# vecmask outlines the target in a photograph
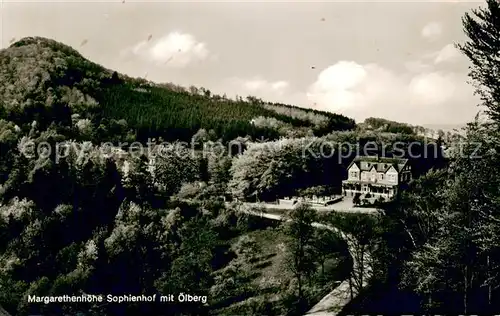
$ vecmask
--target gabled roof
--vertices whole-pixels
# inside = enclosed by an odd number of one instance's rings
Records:
[[[367,156],[358,156],[349,164],[348,169],[354,164],[362,171],[371,171],[371,169],[376,168],[376,171],[385,173],[389,170],[392,165],[398,172],[402,171],[404,167],[408,164],[408,159],[387,157]]]

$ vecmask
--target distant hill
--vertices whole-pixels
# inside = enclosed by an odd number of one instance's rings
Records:
[[[357,129],[364,131],[373,131],[389,133],[398,133],[416,135],[426,137],[432,139],[437,139],[441,135],[442,138],[449,138],[453,135],[458,134],[463,134],[462,130],[467,124],[436,124],[414,125],[389,120],[381,118],[376,118],[372,117],[365,119],[364,122],[357,124]]]
[[[394,133],[413,134],[415,133],[415,128],[409,124],[397,122],[381,118],[370,117],[366,119],[363,123],[359,123],[357,126],[358,130],[369,131],[374,131],[390,133]]]
[[[355,125],[354,120],[341,115],[280,104],[270,104],[255,98],[231,100],[224,96],[214,95],[208,90],[194,87],[184,88],[170,83],[160,84],[126,76],[89,61],[74,49],[56,41],[39,37],[28,37],[15,42],[8,48],[0,51],[0,119],[6,119],[24,128],[35,119],[42,128],[52,124],[68,126],[84,121],[97,140],[118,139],[113,135],[126,133],[133,134],[133,138],[141,141],[159,136],[166,140],[189,140],[201,127],[226,140],[242,136],[276,138],[295,131],[299,133],[311,132],[319,136],[335,130],[352,130]],[[281,132],[264,124],[257,125],[251,121],[258,117],[270,118],[282,125]]]
[[[465,127],[466,127],[467,124],[465,123],[461,124],[427,124],[421,125],[425,128],[433,130],[442,130],[445,132],[449,131],[460,130]]]

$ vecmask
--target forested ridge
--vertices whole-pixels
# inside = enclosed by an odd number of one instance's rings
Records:
[[[89,119],[95,127],[100,138],[106,139],[112,128],[110,121],[126,120],[128,128],[138,141],[160,136],[164,139],[173,140],[188,140],[201,128],[212,130],[224,140],[233,139],[239,136],[263,137],[271,139],[281,136],[263,127],[255,126],[250,120],[260,116],[273,118],[292,127],[307,128],[319,136],[333,130],[346,130],[354,128],[354,121],[341,115],[282,105],[267,105],[261,100],[251,97],[244,100],[239,96],[235,101],[224,96],[214,95],[207,89],[193,87],[185,88],[170,84],[156,84],[143,79],[131,78],[109,70],[86,59],[74,49],[56,41],[38,37],[31,37],[19,40],[0,52],[0,80],[2,84],[0,95],[2,107],[1,117],[22,125],[35,120],[44,126],[53,122],[68,124],[71,120],[71,115],[79,114],[82,119]]]

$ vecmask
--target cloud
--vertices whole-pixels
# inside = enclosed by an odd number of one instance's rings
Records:
[[[449,63],[458,61],[461,57],[463,57],[460,51],[452,44],[448,44],[435,54],[434,64],[447,63]]]
[[[416,60],[412,61],[409,61],[404,64],[404,66],[407,70],[411,72],[416,72],[418,73],[423,72],[430,71],[434,68],[432,66],[426,63],[421,60]]]
[[[418,73],[427,72],[432,72],[437,67],[442,68],[450,66],[454,67],[458,66],[460,68],[467,63],[467,61],[464,56],[459,49],[456,48],[454,44],[448,44],[439,50],[435,51],[422,55],[420,59],[416,60],[412,60],[404,63],[404,68],[410,72]]]
[[[227,79],[225,81],[221,86],[219,90],[231,93],[233,96],[238,95],[243,97],[250,96],[254,96],[262,99],[266,101],[275,102],[294,103],[298,100],[305,101],[304,95],[292,90],[289,82],[282,80],[273,81],[271,80],[267,80],[259,76],[251,78],[241,78],[235,77]]]
[[[412,78],[408,86],[408,94],[412,97],[411,102],[418,105],[433,107],[445,104],[448,101],[452,100],[458,87],[456,77],[451,74],[447,74],[438,72],[428,73],[420,74]]]
[[[285,81],[278,81],[273,83],[272,82],[271,88],[276,91],[282,91],[289,87],[289,83]]]
[[[140,57],[147,61],[154,63],[158,65],[163,65],[176,68],[183,68],[195,62],[206,60],[211,55],[204,42],[198,42],[194,36],[190,34],[177,32],[172,32],[167,35],[155,41],[151,41],[145,40],[138,43],[124,52],[127,55],[131,55]]]
[[[252,79],[244,79],[236,78],[232,79],[233,83],[243,88],[247,93],[268,94],[282,95],[289,87],[289,83],[285,81],[274,81],[276,82],[268,81],[257,77]]]
[[[318,84],[320,89],[327,89],[346,90],[354,87],[366,78],[367,73],[365,68],[353,62],[348,62],[342,61],[329,67],[320,73],[318,80]]]
[[[317,104],[316,109],[339,113],[361,120],[371,116],[418,124],[427,123],[438,123],[449,122],[451,116],[459,123],[470,121],[477,111],[477,101],[473,95],[473,88],[466,84],[466,75],[451,72],[435,71],[428,67],[421,67],[419,72],[406,71],[400,74],[376,64],[361,65],[353,61],[340,61],[323,70],[318,76],[316,81],[309,87],[307,94],[309,101]]]
[[[425,38],[431,40],[435,40],[435,39],[439,38],[442,33],[443,29],[441,24],[436,22],[431,22],[424,26],[424,27],[421,32],[421,35]]]

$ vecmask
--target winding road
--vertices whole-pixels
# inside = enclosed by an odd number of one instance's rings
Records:
[[[310,207],[319,212],[336,212],[355,213],[372,214],[376,214],[381,212],[381,210],[375,208],[361,207],[353,207],[350,203],[341,202],[326,206],[324,206],[311,204]],[[266,203],[262,202],[258,203],[254,203],[240,202],[245,205],[257,208],[260,207],[268,209],[283,210],[289,210],[293,208],[293,205],[289,205],[270,203]],[[226,202],[226,205],[230,205],[232,202]]]
[[[351,290],[350,281],[354,282],[351,277],[351,280],[347,279],[342,282],[308,311],[304,316],[328,316],[337,315],[350,302],[352,298],[356,297],[358,293],[354,289],[351,297]],[[362,289],[366,286],[371,278],[372,272],[370,265],[365,264],[363,269],[360,269],[360,262],[361,256],[356,250],[356,240],[352,235],[348,234],[333,226],[314,222],[312,226],[333,231],[341,236],[347,243],[349,252],[353,260],[353,269],[354,273],[363,273]],[[266,212],[256,212],[251,209],[257,206],[262,206],[262,204],[252,203],[241,203],[239,210],[240,211],[250,215],[257,216],[274,220],[285,221],[290,221],[282,215],[265,213]],[[363,262],[371,262],[371,257],[369,253],[363,253]],[[355,278],[359,280],[361,278]]]

